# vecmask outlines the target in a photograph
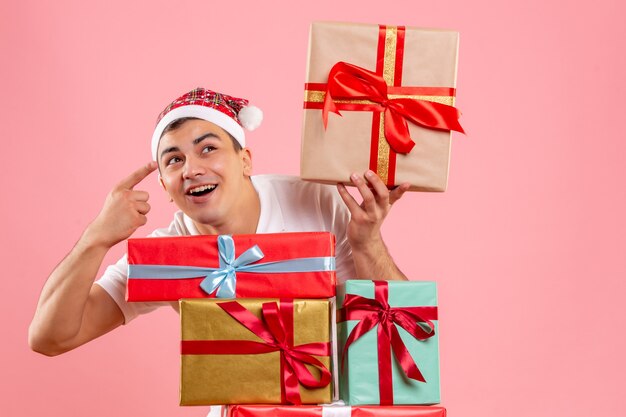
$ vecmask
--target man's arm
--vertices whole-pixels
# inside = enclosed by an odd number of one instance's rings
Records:
[[[99,286],[94,284],[95,277],[108,250],[117,243],[128,238],[137,228],[146,223],[146,215],[150,209],[147,192],[132,189],[156,168],[156,163],[149,163],[133,173],[117,185],[108,196],[101,212],[87,228],[75,246],[50,275],[42,290],[34,317],[29,328],[29,346],[35,351],[50,356],[57,355],[73,349],[114,329],[123,323],[124,317],[114,300]]]
[[[392,205],[407,191],[410,185],[406,183],[402,184],[390,192],[380,178],[373,171],[369,170],[364,174],[367,181],[355,174],[351,174],[351,180],[362,196],[363,201],[360,205],[349,193],[344,185],[338,183],[338,192],[351,213],[351,217],[347,232],[347,237],[352,249],[352,255],[356,270],[357,278],[366,279],[407,280],[407,278],[394,263],[382,238],[381,229],[383,222],[390,210]],[[369,182],[371,189],[367,186]]]

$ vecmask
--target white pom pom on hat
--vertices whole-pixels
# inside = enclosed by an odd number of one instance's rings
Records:
[[[242,126],[247,130],[252,131],[259,127],[263,119],[263,112],[259,108],[255,106],[250,105],[242,108],[241,109],[238,114],[238,118]]]
[[[211,122],[219,126],[233,136],[241,146],[245,148],[245,140],[244,129],[251,131],[259,127],[263,118],[263,112],[257,107],[249,105],[248,100],[234,97],[201,88],[196,88],[173,101],[160,113],[152,138],[152,156],[156,161],[158,145],[164,130],[171,123],[178,119],[185,118],[197,118]]]

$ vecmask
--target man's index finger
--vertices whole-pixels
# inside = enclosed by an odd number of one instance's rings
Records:
[[[127,177],[120,182],[118,186],[121,188],[131,189],[138,184],[151,173],[156,170],[157,166],[156,162],[153,161],[144,165],[132,173]]]

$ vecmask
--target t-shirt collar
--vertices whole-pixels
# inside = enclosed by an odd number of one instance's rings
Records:
[[[259,197],[260,203],[260,216],[257,228],[256,233],[280,233],[286,231],[282,210],[280,204],[272,186],[265,183],[262,179],[252,176],[251,179],[254,187]]]

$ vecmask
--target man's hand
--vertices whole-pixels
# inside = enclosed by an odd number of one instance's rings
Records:
[[[109,248],[131,236],[135,230],[147,222],[146,214],[151,210],[148,202],[149,196],[148,192],[134,189],[139,183],[157,168],[156,162],[152,161],[135,171],[116,185],[106,198],[103,208],[97,217],[88,227],[84,237],[93,243]]]
[[[347,233],[348,238],[353,250],[363,249],[373,243],[382,243],[381,227],[392,206],[409,188],[410,184],[404,183],[390,192],[378,175],[369,169],[365,174],[365,180],[356,174],[351,174],[351,181],[357,188],[364,200],[359,205],[343,184],[338,184],[338,190],[351,215],[351,219]]]
[[[347,231],[347,237],[351,246],[358,278],[383,279],[407,279],[393,262],[382,239],[381,230],[382,225],[393,204],[409,189],[410,184],[404,183],[390,192],[379,176],[369,169],[364,175],[365,179],[356,174],[351,174],[351,181],[357,188],[363,199],[361,205],[354,199],[343,184],[338,184],[338,191],[351,214],[351,218]]]

